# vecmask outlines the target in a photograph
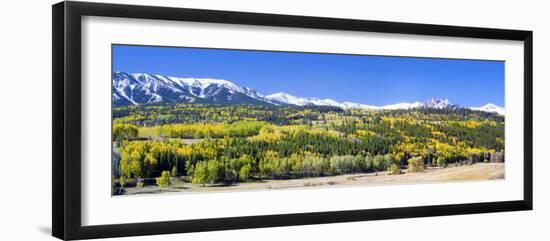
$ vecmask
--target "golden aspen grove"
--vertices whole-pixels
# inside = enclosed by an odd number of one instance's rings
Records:
[[[251,183],[279,180],[304,179],[362,173],[369,174],[387,173],[392,176],[484,163],[501,163],[505,162],[504,139],[504,115],[461,108],[447,108],[441,109],[420,107],[411,109],[389,110],[347,109],[329,106],[287,106],[236,104],[232,105],[214,104],[155,104],[134,106],[115,106],[112,111],[113,119],[112,134],[113,148],[112,163],[113,195],[126,194],[126,189],[152,188],[163,191],[177,183],[183,192],[189,185],[207,190],[214,187],[220,188]]]

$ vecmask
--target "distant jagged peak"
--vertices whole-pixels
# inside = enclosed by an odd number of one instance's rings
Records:
[[[431,108],[439,109],[443,109],[448,107],[452,105],[451,104],[450,102],[447,98],[443,99],[443,98],[432,97],[432,98],[428,100],[424,103],[424,107]]]

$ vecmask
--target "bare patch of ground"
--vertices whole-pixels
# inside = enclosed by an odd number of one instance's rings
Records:
[[[173,138],[171,139],[178,140],[184,144],[189,145],[194,144],[200,142],[201,142],[205,139],[183,139],[177,138]]]
[[[404,170],[405,174],[395,175],[390,175],[386,172],[354,174],[324,177],[279,180],[267,180],[242,183],[236,183],[229,185],[205,185],[186,183],[174,179],[173,184],[168,188],[161,189],[157,186],[152,186],[125,188],[124,194],[149,194],[171,192],[183,192],[187,193],[196,192],[220,192],[227,191],[258,190],[304,188],[327,187],[333,186],[337,187],[355,185],[364,186],[375,185],[400,184],[441,182],[504,179],[505,163],[481,163],[477,164],[443,168],[432,167],[423,172],[415,173],[408,173]]]

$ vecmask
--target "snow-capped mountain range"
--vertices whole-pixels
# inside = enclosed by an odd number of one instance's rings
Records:
[[[349,102],[340,102],[330,99],[322,99],[310,97],[300,97],[281,92],[269,95],[264,95],[253,89],[241,86],[227,80],[200,78],[184,78],[138,73],[115,72],[112,77],[112,94],[113,104],[117,106],[157,103],[186,103],[249,104],[269,105],[322,106],[333,106],[345,109],[363,109],[384,110],[407,109],[424,107],[441,109],[461,106],[453,105],[446,99],[433,98],[423,103],[419,102],[409,103],[399,103],[388,105],[378,106]],[[494,112],[504,116],[504,108],[490,103],[481,107],[473,107],[469,109],[488,112]]]
[[[497,113],[501,115],[504,115],[505,113],[505,109],[494,104],[490,103],[489,103],[485,105],[480,107],[470,107],[470,109],[475,110],[487,112],[493,112]]]
[[[199,78],[184,78],[156,75],[138,73],[132,74],[121,72],[113,73],[112,90],[113,94],[112,98],[115,105],[134,105],[163,102],[172,103],[238,103],[259,104],[272,103],[261,94],[255,90],[237,85],[232,82],[226,80]]]
[[[408,109],[412,108],[421,107],[425,105],[419,102],[409,103],[399,103],[390,105],[380,106],[376,106],[357,103],[345,101],[347,102],[341,102],[341,103],[331,99],[322,99],[310,97],[305,98],[301,97],[294,96],[283,92],[279,92],[271,95],[266,96],[266,98],[277,104],[290,104],[300,106],[314,105],[321,106],[334,106],[346,109]]]

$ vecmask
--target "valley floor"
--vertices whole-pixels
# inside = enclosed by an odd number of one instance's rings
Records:
[[[237,183],[230,185],[208,185],[204,187],[199,184],[186,183],[174,180],[173,185],[169,188],[161,189],[157,186],[135,187],[125,188],[125,195],[164,193],[183,192],[187,193],[202,192],[217,192],[251,190],[258,190],[304,188],[315,188],[338,187],[354,185],[364,186],[375,185],[424,183],[456,181],[468,181],[483,180],[504,179],[505,167],[505,163],[477,163],[479,164],[442,168],[431,167],[420,173],[406,173],[399,175],[390,175],[386,172],[354,174],[324,177],[280,180],[267,180],[242,183]]]

